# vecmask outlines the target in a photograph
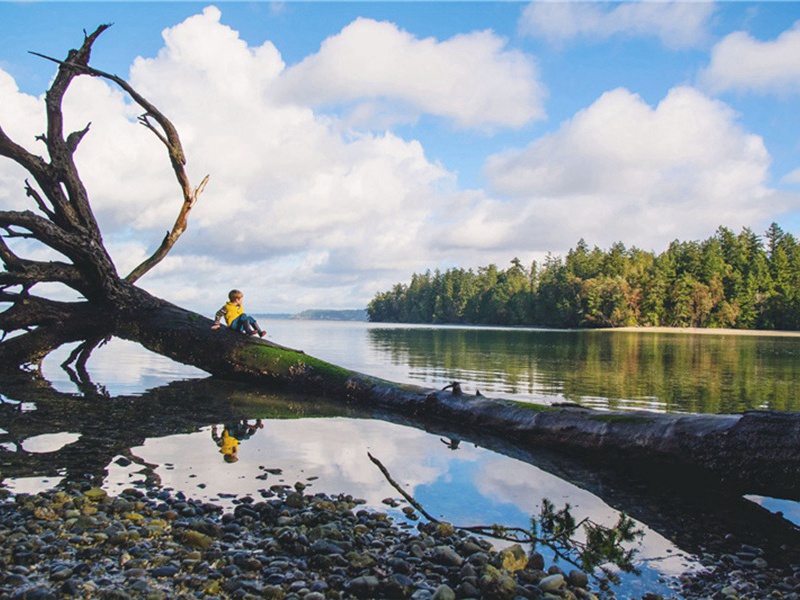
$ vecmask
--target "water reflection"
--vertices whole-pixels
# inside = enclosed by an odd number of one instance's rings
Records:
[[[134,396],[116,396],[101,403],[44,386],[3,386],[2,392],[9,397],[28,400],[34,394],[39,410],[33,413],[2,414],[9,439],[21,440],[21,451],[0,454],[5,486],[17,492],[33,492],[55,486],[60,479],[89,479],[113,493],[132,486],[157,485],[230,507],[233,497],[244,495],[269,497],[271,486],[303,484],[312,492],[350,493],[366,500],[368,507],[389,512],[398,520],[405,519],[399,508],[388,508],[382,500],[397,494],[367,457],[368,452],[380,458],[395,478],[433,514],[462,525],[497,523],[525,527],[545,495],[558,503],[571,502],[578,518],[586,517],[611,525],[619,513],[600,497],[532,463],[501,455],[466,439],[459,440],[406,425],[373,419],[371,414],[349,410],[316,398],[266,394],[245,386],[206,380],[175,382]],[[668,588],[657,579],[681,572],[692,565],[690,557],[659,533],[642,524],[646,534],[639,550],[645,578],[625,578],[624,589],[641,592]],[[224,431],[240,435],[237,461],[222,460],[218,443]],[[58,436],[57,431],[80,432],[60,439],[72,443],[51,445],[37,455],[23,449],[32,440]]]
[[[368,329],[369,343],[378,352],[387,355],[392,363],[407,365],[411,378],[417,382],[463,381],[469,388],[526,399],[564,398],[591,406],[617,409],[638,408],[671,412],[728,413],[752,409],[800,410],[800,338],[721,335],[697,335],[639,332],[520,330],[464,328],[400,328],[381,327]]]
[[[382,501],[397,494],[368,460],[367,451],[378,457],[392,473],[432,514],[462,525],[496,523],[525,527],[543,497],[575,506],[577,518],[590,517],[597,522],[612,523],[621,509],[637,519],[645,530],[639,557],[643,578],[624,578],[624,596],[640,596],[645,591],[667,592],[667,578],[695,565],[691,555],[703,551],[709,539],[719,532],[734,532],[738,538],[763,547],[799,547],[796,532],[783,520],[761,509],[757,504],[697,485],[676,487],[673,481],[640,481],[628,473],[604,472],[557,454],[508,446],[501,440],[460,434],[455,423],[449,430],[425,430],[423,424],[398,421],[317,398],[270,394],[247,386],[198,378],[190,371],[188,380],[168,382],[180,366],[167,365],[156,388],[141,389],[144,378],[135,363],[158,379],[162,358],[113,341],[90,371],[105,390],[129,390],[102,397],[79,392],[69,377],[54,375],[55,385],[46,380],[0,383],[0,484],[18,492],[33,492],[55,486],[61,479],[90,480],[113,492],[132,486],[158,485],[183,492],[188,496],[226,504],[236,495],[269,496],[270,486],[304,484],[313,492],[348,493],[364,498],[372,509],[387,510],[402,520],[400,510],[389,508]],[[226,461],[218,443],[224,429],[238,441],[237,461]],[[122,355],[132,359],[126,368],[115,368]]]

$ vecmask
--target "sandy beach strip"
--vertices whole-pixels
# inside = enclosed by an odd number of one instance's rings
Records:
[[[635,326],[631,327],[605,328],[598,329],[595,331],[612,331],[625,332],[648,333],[688,334],[713,335],[752,336],[789,337],[800,338],[800,331],[781,331],[759,330],[730,329],[722,328],[705,328],[689,327],[685,328],[673,327],[646,327]]]

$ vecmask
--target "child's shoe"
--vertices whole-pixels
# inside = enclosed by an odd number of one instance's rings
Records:
[[[263,338],[266,334],[266,331],[262,330],[263,331],[258,332],[258,335]]]

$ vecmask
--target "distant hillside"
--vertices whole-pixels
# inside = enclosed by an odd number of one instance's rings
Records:
[[[361,321],[366,322],[368,319],[366,309],[334,310],[313,309],[303,311],[291,317],[292,319],[305,320],[351,321]]]

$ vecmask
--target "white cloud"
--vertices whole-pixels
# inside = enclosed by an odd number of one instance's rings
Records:
[[[795,94],[800,92],[800,27],[799,20],[792,28],[784,32],[776,40],[762,42],[751,37],[748,33],[742,31],[729,34],[713,48],[710,65],[701,73],[700,78],[704,85],[716,92],[731,90],[738,91],[755,91],[765,93]]]
[[[30,152],[40,154],[44,149],[44,144],[35,140],[35,136],[45,132],[44,117],[45,113],[43,104],[35,97],[21,93],[12,76],[0,69],[0,104],[3,114],[13,115],[14,119],[3,119],[1,123],[3,130],[10,138]],[[4,158],[0,162],[0,204],[3,208],[19,210],[29,208],[29,200],[25,197],[24,178],[29,176],[18,164]]]
[[[165,261],[139,283],[155,293],[207,310],[213,309],[233,285],[248,290],[248,304],[264,312],[318,306],[343,308],[363,305],[379,288],[425,266],[429,259],[427,230],[432,215],[455,197],[454,175],[428,160],[420,143],[390,134],[353,133],[329,117],[318,115],[301,101],[275,97],[276,87],[286,70],[280,54],[270,42],[251,49],[234,30],[220,23],[221,12],[211,7],[164,32],[165,45],[156,58],[135,60],[129,78],[133,86],[171,118],[180,132],[188,159],[187,168],[194,185],[208,172],[212,179],[190,216],[189,227]],[[81,77],[71,87],[65,103],[69,130],[93,123],[75,156],[109,247],[123,275],[156,247],[178,213],[182,198],[162,144],[134,119],[140,111],[103,80]],[[17,123],[17,114],[27,117],[14,135],[30,140],[44,125],[41,100],[20,95],[4,72],[3,123]],[[20,186],[19,170],[8,174],[8,185]]]
[[[782,183],[796,185],[800,185],[800,168],[798,168],[784,176],[781,180]]]
[[[412,118],[424,113],[450,118],[460,127],[519,127],[544,116],[543,89],[538,79],[538,70],[532,58],[520,52],[506,48],[506,40],[489,31],[462,34],[441,42],[431,38],[419,39],[389,23],[360,18],[323,43],[320,51],[288,70],[279,85],[283,96],[295,100],[309,100],[315,105],[354,103],[353,121],[372,121],[377,115],[387,118],[386,112]]]
[[[519,24],[521,33],[537,37],[542,37],[552,43],[560,43],[580,37],[602,40],[618,35],[633,37],[657,37],[665,47],[676,49],[692,47],[703,42],[707,37],[707,27],[709,19],[715,10],[712,2],[658,1],[605,3],[595,2],[571,2],[556,0],[555,1],[533,2],[525,8]]]
[[[729,107],[687,87],[674,90],[655,109],[625,89],[607,93],[555,131],[522,148],[494,156],[487,163],[492,190],[458,190],[455,175],[429,159],[422,144],[391,133],[355,132],[332,116],[319,114],[297,90],[299,70],[288,69],[271,41],[252,48],[221,21],[221,11],[211,7],[164,32],[165,45],[155,58],[135,60],[129,78],[132,84],[174,121],[182,136],[194,185],[207,173],[212,179],[190,216],[189,227],[165,261],[139,282],[149,290],[174,302],[213,314],[232,286],[245,290],[247,310],[257,313],[302,309],[362,307],[375,293],[428,268],[504,263],[515,255],[527,262],[548,251],[563,252],[580,237],[601,245],[618,240],[647,247],[710,234],[719,224],[752,226],[793,201],[788,194],[780,199],[766,186],[769,157],[760,138],[743,130]],[[109,249],[123,275],[152,252],[176,217],[182,198],[162,145],[134,119],[139,111],[117,90],[100,79],[80,78],[71,88],[66,100],[68,129],[77,129],[93,122],[76,155]],[[44,128],[42,100],[21,94],[10,77],[0,70],[0,121],[17,139],[30,141]],[[422,53],[449,55],[441,47],[454,41],[418,40],[388,24],[358,21],[358,28],[384,28],[388,38]],[[0,199],[5,207],[30,208],[20,190],[22,173],[0,160]],[[322,69],[321,63],[340,55],[324,48],[297,68]],[[506,56],[501,43],[483,57]],[[418,98],[427,97],[429,80],[423,77]],[[490,33],[467,39],[500,43]],[[338,43],[353,34],[348,29],[333,38]],[[468,122],[470,111],[448,115]],[[376,88],[385,89],[386,81],[378,77]]]
[[[469,211],[470,230],[476,233],[487,224],[501,229],[493,234],[509,245],[513,240],[534,239],[547,250],[562,251],[581,237],[604,246],[618,240],[648,248],[661,248],[673,238],[691,239],[710,235],[718,225],[757,224],[778,208],[781,201],[767,185],[770,158],[760,137],[744,131],[736,120],[736,114],[724,103],[710,99],[693,88],[675,88],[655,107],[648,106],[641,98],[622,88],[607,93],[552,133],[535,141],[525,148],[496,155],[487,160],[487,172],[498,195],[510,201],[480,200]]]

